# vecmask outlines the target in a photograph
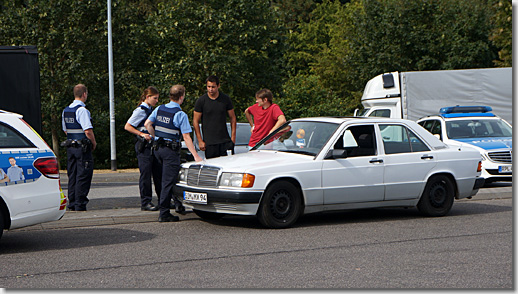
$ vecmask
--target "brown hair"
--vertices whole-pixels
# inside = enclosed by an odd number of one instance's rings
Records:
[[[77,84],[73,89],[73,93],[75,98],[80,98],[84,95],[83,94],[88,92],[87,89],[87,87],[83,84]]]
[[[272,92],[268,89],[265,88],[258,91],[257,91],[255,96],[258,98],[264,99],[265,98],[271,103],[273,103],[273,96]]]
[[[183,96],[185,95],[185,87],[182,85],[176,85],[172,86],[169,92],[169,94],[170,100],[177,101]]]
[[[159,93],[158,89],[157,88],[153,86],[148,86],[143,92],[141,96],[141,97],[140,101],[138,105],[145,101],[146,97],[149,95],[158,95]]]

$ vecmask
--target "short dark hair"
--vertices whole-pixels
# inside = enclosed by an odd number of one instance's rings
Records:
[[[256,98],[266,99],[271,103],[273,103],[273,96],[272,92],[268,89],[264,88],[256,92]]]
[[[74,97],[78,97],[79,98],[83,96],[83,94],[88,92],[87,89],[87,87],[83,84],[78,84],[74,87],[73,91]]]
[[[177,101],[183,96],[185,95],[185,87],[182,85],[175,85],[171,87],[169,93],[170,100]]]
[[[208,82],[216,83],[216,85],[219,85],[220,83],[219,78],[217,76],[213,75],[209,76],[206,80],[206,84]]]

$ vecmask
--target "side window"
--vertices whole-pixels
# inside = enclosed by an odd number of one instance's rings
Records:
[[[391,109],[381,109],[379,110],[375,110],[368,116],[371,117],[386,117],[390,118],[391,111],[389,110]]]
[[[346,149],[348,158],[349,157],[368,156],[377,155],[375,133],[373,125],[364,125],[362,126],[352,126],[347,129],[338,140],[334,145],[334,149]]]
[[[31,142],[17,131],[10,126],[4,123],[0,123],[0,148],[30,148],[35,147]]]
[[[417,152],[428,151],[430,150],[422,140],[418,137],[410,130],[404,126],[400,125],[380,125],[380,129],[386,154],[393,154],[404,153]]]
[[[425,120],[427,121],[423,121],[419,122],[420,125],[434,135],[438,135],[440,139],[441,137],[441,122],[438,120]]]

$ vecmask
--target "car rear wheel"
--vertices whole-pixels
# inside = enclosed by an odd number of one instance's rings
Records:
[[[418,210],[423,214],[427,216],[443,216],[447,214],[450,210],[453,204],[454,198],[454,188],[453,184],[450,179],[446,176],[442,175],[437,175],[429,179],[427,183],[423,193],[417,205]]]
[[[210,212],[197,210],[193,209],[193,211],[196,215],[205,220],[218,220],[222,218],[225,214],[219,213]]]
[[[261,202],[257,215],[258,218],[262,225],[271,228],[285,228],[294,224],[298,218],[302,211],[301,198],[299,190],[291,183],[287,181],[280,181],[271,185],[266,191]]]

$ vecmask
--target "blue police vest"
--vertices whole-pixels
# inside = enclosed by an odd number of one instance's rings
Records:
[[[172,108],[164,107],[166,106],[162,105],[158,107],[155,123],[155,135],[162,138],[174,140],[180,140],[180,128],[174,126],[173,121],[174,115],[182,109],[178,107]]]
[[[143,110],[144,110],[146,115],[145,118],[143,118],[141,122],[137,125],[136,129],[142,132],[147,134],[148,132],[146,128],[145,129],[144,124],[147,118],[149,117],[153,110],[142,105],[138,106]]]
[[[76,112],[79,107],[82,107],[82,105],[78,105],[72,108],[67,106],[64,111],[63,115],[64,117],[65,125],[67,132],[67,139],[78,140],[80,140],[86,137],[85,133],[80,124],[77,122],[76,117]]]

